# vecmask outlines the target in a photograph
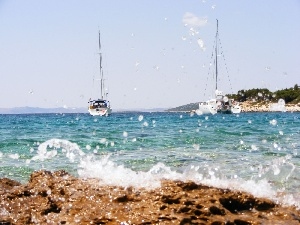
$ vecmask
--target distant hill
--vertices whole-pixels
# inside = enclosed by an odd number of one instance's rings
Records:
[[[30,107],[16,107],[14,108],[0,108],[0,114],[30,114],[53,113],[85,113],[87,112],[86,108],[65,108],[61,107],[57,108],[48,108]]]
[[[171,108],[164,111],[171,112],[189,112],[193,110],[195,110],[199,108],[199,102],[197,103],[191,103],[184,105],[173,108]]]
[[[61,107],[55,108],[48,108],[30,107],[16,107],[12,108],[0,108],[0,114],[34,114],[53,113],[88,113],[87,108],[65,108]],[[163,108],[143,109],[139,108],[141,109],[113,109],[113,112],[163,112],[167,109]]]

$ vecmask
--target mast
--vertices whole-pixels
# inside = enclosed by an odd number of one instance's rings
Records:
[[[101,49],[100,34],[100,29],[99,32],[99,55],[100,65],[99,63],[100,75],[101,81],[100,86],[101,90],[100,88],[101,99],[103,99],[104,95],[103,97],[103,78],[102,63],[102,56]]]
[[[217,83],[218,75],[218,71],[217,64],[218,64],[217,60],[218,52],[217,53],[218,45],[217,47],[218,41],[218,21],[217,19],[217,24],[216,39],[216,44],[215,53],[216,57],[215,55],[216,59],[215,58],[216,62],[216,91],[218,88]]]

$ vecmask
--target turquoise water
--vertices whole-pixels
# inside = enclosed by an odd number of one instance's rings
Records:
[[[88,114],[39,114],[17,115],[0,115],[0,177],[6,177],[23,182],[27,181],[32,171],[40,169],[54,170],[63,169],[79,177],[88,177],[99,178],[102,183],[129,186],[129,185],[152,188],[158,186],[160,178],[189,180],[219,187],[248,191],[257,196],[268,197],[282,203],[300,206],[300,113],[242,113],[238,115],[218,115],[201,116],[182,113],[115,113],[108,117],[92,117]]]

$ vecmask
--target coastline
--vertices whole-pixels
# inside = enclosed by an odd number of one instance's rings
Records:
[[[130,187],[113,186],[101,185],[99,180],[93,179],[79,179],[63,171],[52,172],[41,170],[32,173],[29,182],[24,184],[5,178],[0,179],[0,224],[109,224],[129,225],[134,224],[212,224],[216,225],[235,224],[300,224],[300,210],[293,206],[283,206],[264,198],[257,198],[248,193],[211,187],[190,182],[163,180],[160,187],[153,190],[141,189]]]
[[[242,102],[238,104],[242,107],[242,112],[276,112],[271,110],[270,111],[270,107],[272,103],[267,104],[265,103],[260,103],[245,101],[247,102]],[[285,104],[286,113],[287,112],[300,112],[300,105],[299,103],[297,104]],[[279,109],[278,111],[280,112]]]

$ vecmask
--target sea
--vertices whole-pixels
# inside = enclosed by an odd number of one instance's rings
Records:
[[[6,177],[24,183],[28,181],[32,172],[40,169],[52,171],[64,170],[79,178],[97,178],[100,184],[152,189],[159,187],[162,179],[193,181],[197,183],[216,187],[249,192],[257,197],[265,197],[284,205],[294,205],[300,209],[300,113],[283,112],[200,115],[185,113],[157,112],[122,112],[114,113],[107,117],[93,117],[86,113],[78,114],[0,114],[0,178]]]

